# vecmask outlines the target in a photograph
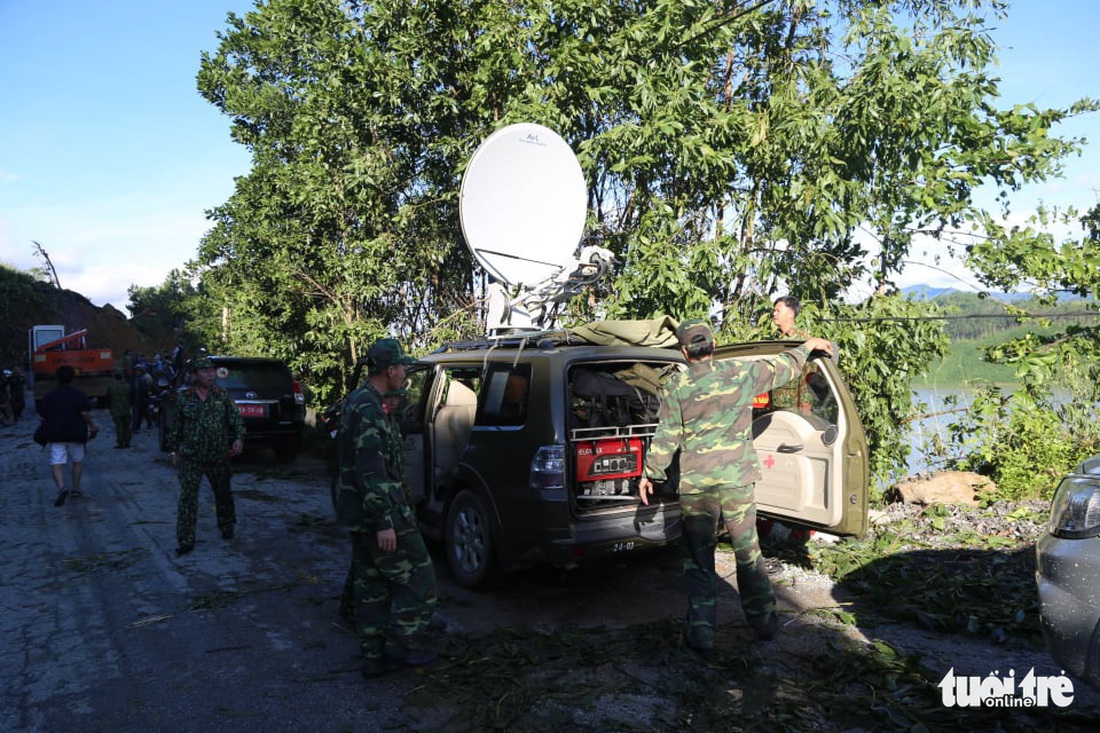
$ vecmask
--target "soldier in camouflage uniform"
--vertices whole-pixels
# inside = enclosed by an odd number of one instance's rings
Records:
[[[172,466],[179,469],[180,492],[177,520],[177,555],[187,554],[194,548],[198,503],[198,491],[203,474],[207,477],[214,492],[217,525],[224,539],[232,539],[234,535],[235,507],[231,487],[230,459],[242,452],[245,427],[238,408],[229,393],[214,384],[216,373],[215,366],[209,358],[201,358],[192,363],[192,385],[177,396],[173,421],[167,437]]]
[[[773,323],[783,339],[794,340],[806,340],[810,335],[796,325],[796,320],[801,308],[799,299],[793,296],[781,296],[773,302]],[[809,414],[812,406],[808,397],[804,392],[804,375],[800,372],[797,378],[786,384],[777,387],[770,393],[768,409],[790,409]]]
[[[116,448],[126,448],[130,446],[132,438],[130,389],[125,380],[125,375],[122,368],[115,368],[113,374],[114,378],[108,386],[106,395],[109,411],[115,426],[116,434]]]
[[[383,396],[383,411],[388,415],[392,445],[402,445],[402,439],[397,412],[398,407],[407,390],[403,388],[389,389]],[[353,560],[346,577],[340,601],[340,616],[348,621],[355,622],[355,604],[354,587],[356,566]],[[412,507],[411,492],[406,482],[406,497]],[[333,495],[334,507],[336,502],[336,492],[334,487]],[[403,467],[403,455],[399,455],[396,459],[402,461]]]
[[[783,338],[793,340],[806,340],[810,335],[796,325],[796,320],[801,308],[800,300],[792,295],[778,297],[773,304],[773,322]]]
[[[438,657],[432,652],[419,647],[419,640],[428,626],[437,600],[434,570],[407,497],[400,435],[383,406],[383,395],[404,385],[406,365],[413,363],[394,338],[381,339],[368,350],[368,379],[348,397],[343,408],[339,433],[339,475],[337,493],[337,518],[350,534],[353,554],[355,614],[365,677],[372,678],[405,666],[426,666]],[[387,639],[397,642],[387,650]]]
[[[705,320],[686,320],[677,330],[678,341],[689,363],[687,370],[675,375],[664,385],[657,429],[645,458],[645,475],[640,482],[640,499],[647,505],[653,480],[664,481],[675,454],[680,451],[680,500],[683,528],[680,543],[689,602],[684,635],[686,645],[707,654],[713,650],[717,613],[717,580],[715,562],[718,521],[723,518],[731,537],[736,560],[738,589],[745,617],[761,641],[773,638],[777,625],[774,596],[759,547],[753,488],[761,473],[751,434],[753,396],[791,380],[800,370],[812,350],[832,351],[830,343],[816,337],[773,358],[756,360],[712,360],[714,338]]]

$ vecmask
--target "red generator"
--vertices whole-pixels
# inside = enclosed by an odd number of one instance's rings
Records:
[[[619,438],[602,438],[576,441],[576,479],[578,483],[578,497],[597,500],[611,500],[636,499],[636,480],[641,476],[643,456],[643,442],[641,437],[623,437]]]

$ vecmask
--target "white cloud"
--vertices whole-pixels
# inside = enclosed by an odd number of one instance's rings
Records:
[[[126,197],[87,204],[30,205],[15,211],[9,210],[0,215],[0,259],[18,269],[27,270],[45,265],[36,253],[32,240],[40,243],[52,262],[62,287],[79,292],[99,306],[109,302],[124,313],[128,301],[127,290],[130,285],[151,286],[161,284],[171,269],[180,268],[196,255],[201,238],[211,226],[200,207],[182,208],[178,202],[156,197]]]

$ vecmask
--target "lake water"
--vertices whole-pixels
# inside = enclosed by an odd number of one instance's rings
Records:
[[[922,412],[924,416],[910,424],[909,439],[910,451],[906,467],[909,475],[922,471],[943,469],[942,458],[934,457],[930,460],[926,453],[925,447],[930,446],[937,436],[946,442],[949,425],[962,417],[965,409],[973,403],[974,391],[964,385],[941,385],[937,387],[927,387],[915,389],[914,403],[920,402],[926,405]],[[1069,401],[1069,394],[1060,395],[1056,394],[1054,399],[1056,403]],[[1002,393],[1012,392],[1013,385],[1001,385]],[[949,398],[954,398],[954,404],[946,403]]]
[[[926,406],[922,411],[924,416],[910,424],[909,438],[910,450],[906,468],[909,475],[928,470],[937,470],[943,468],[941,463],[942,459],[933,457],[931,463],[926,455],[926,447],[931,446],[936,437],[946,441],[949,424],[959,419],[965,410],[973,401],[974,393],[965,386],[957,385],[947,385],[931,388],[919,388],[915,390],[914,403],[920,402]],[[948,405],[948,400],[954,398],[954,403]]]

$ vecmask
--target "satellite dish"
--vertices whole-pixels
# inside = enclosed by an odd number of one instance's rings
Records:
[[[464,238],[476,261],[494,278],[506,286],[534,285],[560,274],[571,261],[583,234],[587,210],[587,189],[579,163],[569,145],[554,131],[534,123],[521,123],[507,126],[490,135],[476,150],[463,177],[460,195],[460,220]]]

